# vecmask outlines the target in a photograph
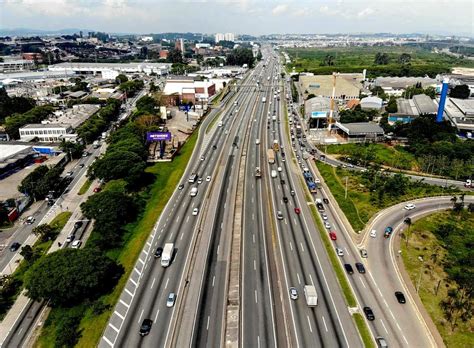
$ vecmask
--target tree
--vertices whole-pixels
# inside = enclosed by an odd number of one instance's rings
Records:
[[[56,237],[58,233],[57,229],[56,229],[52,227],[48,224],[41,224],[34,228],[33,227],[32,233],[39,237],[41,241],[44,241],[51,240]]]
[[[82,155],[85,147],[83,144],[79,143],[74,143],[69,141],[63,140],[59,146],[62,151],[72,157],[72,159],[77,159],[81,158]]]
[[[95,161],[89,169],[89,176],[92,178],[98,177],[107,181],[117,179],[125,179],[130,184],[135,183],[133,184],[138,184],[146,166],[145,162],[138,154],[128,151],[118,150],[110,153],[108,152],[101,158]]]
[[[119,74],[116,78],[115,81],[118,83],[116,84],[121,84],[128,81],[128,80],[127,76],[123,74]]]
[[[467,99],[470,95],[471,93],[468,85],[458,85],[451,89],[450,93],[450,97],[454,98]]]
[[[407,53],[403,53],[399,56],[398,61],[401,64],[405,64],[410,63],[411,59],[411,55]]]
[[[237,47],[227,54],[226,59],[227,65],[238,65],[243,66],[241,65],[247,64],[248,67],[251,68],[253,67],[255,61],[252,50],[248,48],[241,47]]]
[[[390,97],[389,101],[386,106],[385,109],[388,113],[396,113],[398,110],[397,101],[396,103],[396,98],[392,96],[393,97]]]
[[[28,297],[37,301],[48,299],[53,307],[62,306],[71,306],[82,302],[87,299],[95,299],[102,295],[111,289],[123,272],[123,267],[118,265],[112,260],[95,249],[74,249],[66,248],[44,256],[32,265],[25,275],[24,282]]]
[[[168,52],[168,55],[167,60],[172,63],[184,63],[182,53],[180,50],[172,49]]]
[[[387,53],[383,53],[378,52],[375,56],[374,63],[377,65],[387,65],[389,62],[389,57]]]
[[[137,110],[140,111],[150,114],[155,114],[157,113],[157,109],[159,105],[155,98],[146,95],[137,100],[136,105]]]
[[[307,100],[308,100],[317,96],[313,95],[315,94],[310,93],[309,95],[308,93]]]
[[[259,61],[261,61],[263,57],[262,58],[262,54],[260,50],[259,50],[257,54],[256,59]]]
[[[31,246],[30,245],[27,245],[23,246],[20,252],[20,254],[27,262],[31,264],[34,259],[34,252]]]
[[[321,64],[324,66],[331,66],[335,65],[335,58],[334,56],[330,54],[326,54]]]

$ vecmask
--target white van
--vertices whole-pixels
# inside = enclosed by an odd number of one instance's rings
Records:
[[[190,195],[192,197],[196,196],[198,192],[198,189],[196,187],[192,187],[194,188],[191,188]]]
[[[272,178],[276,178],[277,176],[277,171],[276,170],[272,170],[271,172],[271,176]]]

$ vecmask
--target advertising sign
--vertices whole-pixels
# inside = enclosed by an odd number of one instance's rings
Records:
[[[162,141],[166,140],[170,141],[171,139],[171,133],[169,132],[147,132],[147,141]]]
[[[327,116],[327,112],[315,111],[311,113],[311,118],[326,118]]]

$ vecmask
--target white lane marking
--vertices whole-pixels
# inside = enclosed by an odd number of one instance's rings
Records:
[[[253,204],[254,202],[254,198],[252,196],[251,201]]]
[[[183,209],[185,206],[185,202],[186,204],[185,200],[182,205]]]
[[[132,292],[127,289],[129,288],[125,288],[125,290],[130,296],[134,297],[134,293],[132,293]]]
[[[109,322],[109,324],[108,325],[114,330],[118,333],[119,333],[119,329],[114,326],[114,325]]]
[[[206,330],[210,330],[209,329],[210,316],[208,316],[207,321]]]
[[[141,264],[145,264],[145,262],[140,258],[139,257],[139,261]]]
[[[387,328],[386,328],[384,323],[382,319],[380,319],[380,321],[383,327],[387,334],[388,334],[388,332]]]
[[[384,298],[383,301],[387,308],[389,307],[388,304]]]
[[[146,244],[149,246],[151,246],[151,243],[149,239]]]
[[[164,229],[163,227],[160,231],[160,233],[163,233]],[[159,238],[159,237],[158,236],[158,238]]]
[[[344,249],[346,253],[346,255],[350,255],[349,252],[345,246]]]
[[[293,218],[295,226],[297,223],[296,218]]]
[[[149,252],[147,250],[143,249],[143,252],[146,254],[144,255],[148,255]],[[146,257],[145,258],[146,260]]]
[[[310,332],[313,332],[312,329],[310,321],[309,316],[307,316],[308,325],[309,325]]]
[[[408,342],[405,336],[402,334],[402,337],[408,346]]]
[[[131,278],[128,279],[135,285],[135,287],[138,285],[137,282],[136,282]]]
[[[154,322],[157,322],[158,317],[160,310],[161,309],[158,309],[154,319]]]
[[[121,299],[119,300],[120,302],[121,303],[128,308],[130,307],[130,305],[126,303],[126,302]]]
[[[359,276],[360,281],[362,284],[364,288],[366,288],[365,284],[361,276]]]
[[[184,235],[184,232],[182,232],[181,235],[180,240],[182,240]]]
[[[212,287],[214,287],[215,281],[215,274],[213,277],[212,283]]]
[[[188,215],[186,219],[186,223],[188,223],[190,216]]]
[[[178,222],[180,217],[179,214],[176,219],[176,222]]]
[[[152,289],[155,283],[156,279],[156,277],[154,278],[153,279],[150,289]]]
[[[253,243],[255,243],[255,234],[253,234]]]
[[[299,273],[295,274],[297,275],[298,283],[301,284],[301,282],[300,278]]]
[[[191,205],[191,208],[193,208],[195,204],[194,200]]]
[[[257,336],[257,348],[260,348],[260,338],[261,337]]]
[[[172,232],[169,237],[169,241],[172,242],[172,237],[173,239],[174,232]]]
[[[255,220],[255,216],[252,212],[252,220]]]
[[[169,281],[169,278],[167,278],[167,281],[166,281],[164,289],[166,289],[168,285]]]
[[[401,329],[397,321],[396,324],[397,328],[401,331]]]
[[[141,273],[135,266],[134,271],[135,271],[139,274],[137,275],[141,275]]]
[[[160,233],[157,238],[158,241],[161,237],[161,233]]]
[[[292,251],[293,251],[292,243],[290,241],[289,243],[291,252]]]
[[[108,344],[112,347],[114,347],[114,343],[112,343],[105,335],[101,337],[108,343],[106,344]]]
[[[258,303],[257,294],[257,290],[254,291],[255,295],[255,302]]]
[[[324,316],[322,316],[322,319],[326,332],[328,332],[328,330]]]
[[[302,243],[300,241],[300,244],[302,252],[304,252],[304,248]]]
[[[144,312],[144,310],[143,308],[139,317],[138,322],[140,324],[142,316]]]
[[[255,272],[256,270],[256,260],[253,261],[254,267]]]
[[[309,277],[311,281],[311,283],[314,287],[314,282],[312,278],[311,274],[309,274]]]
[[[284,221],[285,225],[289,224],[287,223],[287,219],[285,217]]]
[[[217,255],[219,255],[220,243],[217,248]]]

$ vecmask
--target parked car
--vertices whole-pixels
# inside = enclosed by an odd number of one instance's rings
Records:
[[[373,312],[370,307],[364,307],[363,310],[365,315],[367,319],[367,320],[372,321],[375,319],[374,313]]]
[[[66,239],[67,244],[68,243],[71,243],[74,239],[75,238],[75,234],[72,233],[68,235]]]
[[[355,262],[355,265],[359,273],[366,273],[366,271],[364,265],[361,263],[357,262],[356,264]]]
[[[149,334],[151,330],[152,324],[153,323],[151,319],[144,319],[140,327],[140,328],[139,332],[140,336],[145,336]]]
[[[99,186],[98,186],[94,188],[93,191],[93,192],[97,193],[102,191],[102,188]]]
[[[74,224],[74,229],[76,230],[80,228],[81,226],[82,228],[83,222],[81,221],[76,221]]]
[[[9,250],[12,252],[16,252],[20,247],[22,245],[18,242],[13,242],[10,246]]]
[[[402,304],[406,303],[406,301],[405,297],[403,293],[399,291],[396,291],[395,294],[396,297],[398,302]]]
[[[72,244],[71,243],[71,248],[75,249],[79,249],[82,244],[82,241],[80,240],[74,240]]]

